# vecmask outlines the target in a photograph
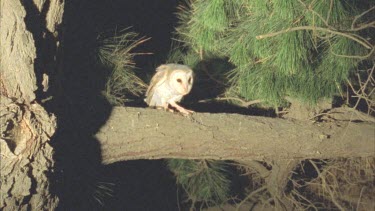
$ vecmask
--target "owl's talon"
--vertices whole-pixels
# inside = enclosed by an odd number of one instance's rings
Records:
[[[179,110],[179,112],[186,116],[187,115],[192,115],[190,114],[194,113],[194,111],[186,109],[182,107],[181,107],[177,109]]]
[[[185,109],[185,110],[190,114],[194,113],[196,112],[191,110]]]
[[[169,108],[165,110],[172,113],[174,113],[174,110]]]

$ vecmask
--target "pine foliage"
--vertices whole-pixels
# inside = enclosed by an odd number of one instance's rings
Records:
[[[116,33],[112,36],[100,38],[101,43],[98,52],[99,59],[109,72],[109,76],[107,80],[103,94],[112,105],[122,105],[127,101],[126,96],[132,95],[137,96],[141,96],[144,92],[147,86],[135,73],[135,68],[133,58],[136,54],[132,52],[135,47],[146,41],[144,38],[137,38],[139,34],[125,30],[126,29]]]
[[[335,1],[311,0],[215,0],[190,0],[179,7],[178,15],[180,22],[176,30],[178,39],[183,42],[188,51],[188,55],[193,54],[202,59],[207,55],[214,55],[226,59],[236,67],[227,76],[231,83],[231,87],[228,92],[247,100],[261,99],[268,104],[276,106],[282,104],[284,98],[288,96],[313,104],[322,98],[330,98],[339,92],[341,88],[360,61],[368,58],[368,54],[372,47],[369,41],[359,36],[367,30],[353,30],[353,16],[360,14],[356,6],[364,2],[339,0]]]
[[[223,161],[197,160],[190,160],[172,159],[168,159],[168,165],[169,169],[175,174],[176,178],[178,184],[181,185],[188,195],[188,199],[192,201],[193,203],[198,202],[202,202],[208,205],[219,204],[226,202],[228,199],[228,194],[230,191],[230,180],[227,178],[226,165]]]

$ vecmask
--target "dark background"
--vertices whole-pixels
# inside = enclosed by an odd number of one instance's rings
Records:
[[[135,57],[136,66],[141,69],[163,63],[171,43],[171,35],[177,20],[175,16],[178,0],[66,0],[64,19],[61,29],[63,40],[62,46],[63,70],[56,72],[54,90],[54,99],[48,103],[48,109],[58,117],[58,128],[53,140],[57,170],[51,177],[54,182],[51,187],[54,193],[59,196],[60,200],[59,210],[177,210],[177,189],[173,175],[166,167],[165,161],[133,161],[117,163],[105,166],[101,166],[100,148],[99,143],[93,136],[109,117],[112,108],[100,93],[104,87],[108,73],[97,65],[97,58],[98,36],[104,33],[127,28],[151,39],[137,48],[137,51],[153,53],[153,55],[144,55]]]

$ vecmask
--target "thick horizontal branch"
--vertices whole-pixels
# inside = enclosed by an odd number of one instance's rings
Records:
[[[339,121],[324,123],[316,123],[301,121],[233,114],[224,114],[196,113],[189,117],[184,117],[180,115],[154,109],[115,107],[107,122],[98,132],[96,136],[101,145],[103,163],[107,164],[119,161],[141,159],[179,158],[188,159],[214,159],[237,160],[262,160],[266,158],[279,159],[295,159],[353,157],[364,157],[375,156],[375,124],[365,122]]]

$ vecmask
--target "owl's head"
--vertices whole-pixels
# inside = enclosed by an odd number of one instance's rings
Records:
[[[189,93],[192,88],[193,82],[193,71],[188,67],[184,65],[176,65],[171,72],[170,76],[169,77],[169,84],[178,94],[185,95]]]

